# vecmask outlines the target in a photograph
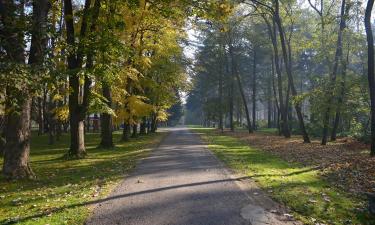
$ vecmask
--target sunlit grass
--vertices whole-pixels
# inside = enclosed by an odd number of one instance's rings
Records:
[[[48,145],[48,136],[33,136],[31,148],[31,166],[38,178],[34,181],[24,181],[8,182],[1,178],[0,181],[0,224],[18,221],[21,224],[83,224],[90,211],[88,202],[101,198],[107,195],[114,186],[121,181],[125,174],[133,168],[137,160],[147,155],[151,147],[155,146],[166,133],[160,133],[140,137],[125,143],[117,142],[115,148],[108,150],[96,148],[99,142],[99,134],[86,134],[86,142],[88,155],[85,159],[77,160],[65,160],[62,156],[67,152],[69,140],[69,135],[63,135],[60,141],[53,145]],[[120,140],[120,133],[114,133],[114,140]],[[2,159],[0,159],[0,167],[2,167]]]
[[[304,167],[298,164],[289,163],[276,156],[274,156],[268,153],[251,147],[235,138],[221,135],[208,128],[193,128],[194,131],[200,133],[211,149],[218,157],[230,167],[242,173],[247,175],[257,182],[259,186],[267,191],[271,197],[291,208],[295,217],[307,224],[317,224],[318,222],[326,224],[375,224],[375,220],[370,218],[358,209],[363,209],[363,205],[364,201],[353,196],[351,196],[335,188],[320,177],[318,168]]]

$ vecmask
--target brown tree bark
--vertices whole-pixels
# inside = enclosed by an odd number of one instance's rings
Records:
[[[155,133],[157,129],[157,117],[156,113],[153,113],[152,117],[151,118],[151,133]]]
[[[371,114],[371,148],[370,152],[371,156],[375,156],[375,87],[374,56],[374,43],[371,24],[371,13],[373,8],[374,2],[374,0],[368,0],[366,7],[365,16],[364,20],[365,24],[366,35],[368,51],[367,50],[368,56],[368,67],[367,71],[369,87],[370,98],[371,106],[370,104]]]
[[[122,135],[122,139],[120,140],[125,141],[129,141],[130,137],[131,129],[130,125],[126,122],[124,122],[123,132]]]
[[[30,178],[34,178],[35,176],[31,168],[29,160],[30,148],[30,116],[31,98],[27,97],[23,99],[19,99],[18,103],[21,111],[8,112],[5,128],[12,132],[6,132],[5,135],[6,142],[4,155],[3,174],[7,179],[15,179]]]
[[[77,74],[76,70],[82,68],[78,61],[76,53],[72,51],[70,51],[67,57],[68,65],[68,69],[70,70],[69,79],[69,87],[71,90],[69,93],[69,105],[70,139],[70,148],[67,155],[69,157],[83,158],[86,154],[84,143],[84,120],[85,114],[80,106],[79,101],[79,89],[80,87],[78,74]],[[67,44],[74,48],[76,44],[74,39],[76,39],[74,25],[74,21],[73,9],[71,0],[64,0],[64,14],[66,29],[67,40]],[[86,32],[84,24],[86,22],[84,17],[82,22],[81,33],[85,33]],[[90,2],[90,0],[87,0],[85,6],[85,11],[87,15],[87,13]],[[85,92],[84,95],[88,95]]]
[[[132,127],[132,136],[130,137],[134,138],[137,138],[138,136],[138,124],[134,124]]]

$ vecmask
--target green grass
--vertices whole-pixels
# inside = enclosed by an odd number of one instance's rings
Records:
[[[252,178],[261,188],[266,190],[275,200],[286,205],[292,210],[295,217],[296,218],[307,224],[315,224],[319,222],[327,224],[375,224],[375,220],[370,218],[358,209],[363,207],[363,201],[334,188],[328,183],[321,178],[317,169],[289,163],[277,157],[260,150],[251,147],[235,138],[215,133],[211,128],[193,128],[192,130],[199,133],[208,144],[210,149],[225,163],[231,168]]]
[[[96,148],[99,142],[99,134],[86,134],[86,144],[88,152],[88,156],[84,159],[78,160],[66,160],[62,158],[68,148],[69,136],[65,135],[61,137],[61,140],[54,145],[48,145],[48,136],[33,136],[31,147],[31,165],[38,178],[32,181],[25,180],[21,181],[8,182],[0,177],[0,224],[4,224],[17,221],[20,224],[83,224],[90,212],[90,202],[105,197],[123,178],[135,165],[137,160],[147,155],[151,147],[157,145],[166,133],[159,133],[140,137],[125,143],[116,143],[116,147],[110,150]],[[114,133],[114,140],[120,140],[120,133]],[[0,165],[2,168],[2,159],[0,159]]]

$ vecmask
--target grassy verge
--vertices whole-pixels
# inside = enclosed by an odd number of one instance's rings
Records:
[[[242,173],[247,175],[257,182],[259,186],[267,191],[275,200],[284,204],[290,208],[296,218],[307,224],[317,224],[321,223],[328,224],[375,224],[375,220],[370,218],[361,211],[363,208],[363,201],[334,188],[320,177],[318,169],[289,163],[275,156],[260,150],[251,147],[235,138],[222,135],[209,128],[190,128],[194,131],[200,133],[203,138],[208,144],[210,149],[225,163],[230,167]]]
[[[65,160],[61,157],[68,150],[69,136],[62,136],[61,140],[54,145],[48,145],[48,140],[46,136],[34,136],[32,140],[31,149],[31,164],[34,171],[38,177],[36,181],[24,181],[8,182],[1,178],[0,181],[0,224],[13,223],[17,222],[20,224],[83,224],[90,211],[89,207],[92,202],[105,196],[121,181],[125,173],[128,173],[135,165],[137,160],[147,155],[151,147],[157,145],[166,133],[159,133],[140,137],[129,142],[125,143],[116,143],[116,148],[109,150],[100,149],[96,147],[99,142],[99,134],[86,134],[86,144],[88,152],[88,156],[84,159],[80,160]],[[120,133],[114,133],[115,140],[120,139]],[[2,159],[0,159],[0,167],[2,167]]]

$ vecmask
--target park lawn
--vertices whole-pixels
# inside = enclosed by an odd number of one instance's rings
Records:
[[[206,141],[210,150],[214,152],[217,156],[220,159],[231,168],[240,173],[250,177],[274,199],[290,208],[294,217],[306,224],[369,224],[375,224],[375,219],[371,218],[362,211],[364,207],[364,200],[349,195],[342,191],[337,189],[321,178],[318,169],[302,166],[297,163],[290,163],[276,156],[252,147],[236,138],[223,135],[210,128],[195,128],[190,129],[200,134],[204,141]]]
[[[125,174],[135,167],[137,160],[146,156],[152,147],[156,146],[167,133],[159,133],[143,136],[133,139],[129,142],[116,142],[116,147],[109,150],[96,148],[99,142],[99,134],[90,133],[86,135],[86,143],[88,154],[85,159],[77,160],[65,160],[62,156],[67,152],[69,144],[69,135],[63,135],[60,141],[53,145],[48,145],[48,136],[33,136],[31,146],[31,167],[37,176],[37,180],[27,181],[28,180],[8,182],[1,177],[0,180],[0,224],[14,223],[25,224],[67,224],[72,225],[79,224],[83,224],[90,212],[90,207],[94,201],[102,198],[108,195],[113,188],[123,179]],[[114,133],[114,141],[119,140],[121,135],[120,133]],[[2,168],[2,159],[0,159],[0,168]]]

